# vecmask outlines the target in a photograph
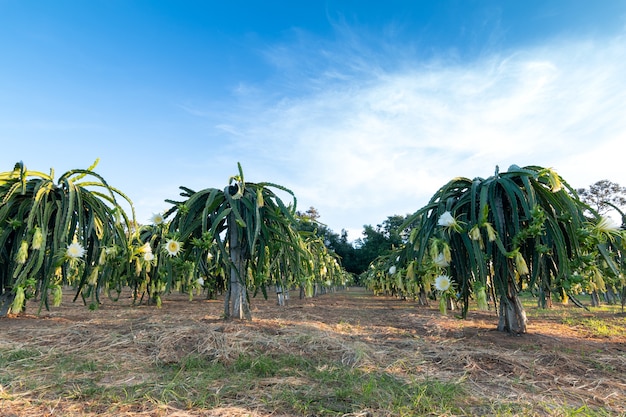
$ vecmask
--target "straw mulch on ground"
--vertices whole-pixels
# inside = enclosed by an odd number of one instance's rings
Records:
[[[183,295],[166,296],[161,309],[151,306],[132,306],[129,297],[114,303],[106,299],[97,311],[89,311],[82,303],[65,300],[62,306],[36,315],[36,305],[29,305],[26,314],[0,319],[0,350],[22,349],[90,356],[99,361],[124,362],[124,369],[112,369],[97,382],[107,386],[128,386],[149,380],[148,370],[153,363],[176,363],[193,353],[227,364],[250,352],[282,353],[320,357],[352,367],[381,370],[408,380],[417,378],[461,382],[471,396],[492,401],[517,401],[525,403],[550,403],[601,407],[616,415],[626,413],[626,332],[620,337],[594,338],[579,328],[563,324],[557,313],[530,321],[527,335],[513,336],[495,331],[497,318],[494,312],[471,312],[467,320],[456,319],[453,311],[442,317],[435,305],[428,307],[390,297],[375,297],[363,289],[351,289],[302,300],[293,296],[286,307],[277,307],[275,300],[253,299],[253,321],[222,321],[223,301],[196,298],[191,302]],[[60,416],[105,415],[106,411],[86,407],[79,398],[47,398],[44,386],[33,390],[4,382],[0,387],[0,412],[1,416]],[[162,404],[147,403],[140,408],[118,409],[116,416],[277,416],[251,391],[240,401],[210,410],[187,410]],[[285,379],[270,377],[258,381],[259,398],[266,386],[307,384],[296,377]]]

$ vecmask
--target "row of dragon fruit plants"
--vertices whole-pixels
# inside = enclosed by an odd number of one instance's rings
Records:
[[[90,168],[67,171],[55,181],[53,169],[49,174],[27,170],[23,163],[17,163],[12,171],[0,173],[0,316],[23,311],[29,298],[39,299],[39,310],[60,305],[63,289],[72,288],[75,302],[79,297],[91,308],[98,308],[102,294],[116,299],[124,289],[131,288],[135,303],[144,301],[161,306],[162,295],[176,290],[188,293],[190,297],[203,291],[209,296],[219,293],[226,294],[224,317],[251,318],[249,294],[267,293],[269,288],[301,288],[304,294],[311,297],[317,288],[347,285],[351,277],[342,268],[337,258],[316,235],[299,230],[295,196],[290,190],[277,184],[245,182],[242,169],[238,163],[238,174],[230,177],[225,189],[209,188],[197,192],[181,186],[180,201],[166,200],[172,206],[162,213],[154,214],[149,225],[137,225],[132,200],[119,189],[109,185],[95,170],[97,160]],[[293,199],[286,205],[277,194],[276,189]]]
[[[514,165],[506,172],[498,172],[487,178],[456,178],[443,185],[426,205],[410,216],[399,229],[407,231],[406,242],[391,253],[380,257],[371,264],[363,279],[373,292],[413,298],[425,304],[435,295],[443,315],[450,307],[459,306],[461,317],[466,317],[470,305],[482,310],[492,309],[498,312],[498,330],[519,334],[526,332],[526,314],[519,295],[522,291],[536,298],[539,306],[550,307],[554,298],[564,301],[569,299],[582,306],[577,297],[582,293],[593,294],[606,293],[621,301],[623,310],[626,299],[624,214],[617,207],[613,207],[622,215],[622,226],[609,217],[602,216],[582,201],[575,190],[552,169],[535,166],[520,167]]]

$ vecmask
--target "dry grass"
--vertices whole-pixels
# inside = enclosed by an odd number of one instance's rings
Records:
[[[373,297],[361,289],[355,289],[304,300],[291,299],[289,307],[280,308],[271,300],[253,299],[254,319],[250,322],[220,320],[222,301],[198,300],[189,303],[184,295],[165,297],[163,307],[130,306],[130,301],[106,302],[97,312],[65,301],[63,306],[38,316],[27,314],[0,320],[0,352],[5,369],[0,380],[0,415],[5,416],[290,416],[307,414],[283,398],[291,391],[295,397],[315,391],[317,396],[334,395],[326,382],[315,381],[315,376],[337,369],[356,378],[386,375],[405,384],[450,384],[462,388],[463,396],[452,397],[454,404],[432,405],[432,414],[461,415],[574,415],[576,410],[593,415],[626,415],[626,333],[608,338],[593,338],[583,329],[563,324],[563,314],[580,314],[566,306],[530,320],[529,334],[518,337],[495,332],[496,317],[493,313],[471,312],[469,320],[459,320],[450,315],[442,317],[435,308],[418,307],[414,303],[386,297]],[[330,415],[361,416],[370,415],[420,415],[409,408],[366,408],[355,402],[351,412],[326,412]],[[256,377],[228,392],[232,370],[242,366],[242,357],[257,370]],[[219,367],[216,375],[207,375],[202,393],[188,379],[203,374],[205,365]],[[262,366],[280,365],[284,359],[297,361],[289,372]],[[216,399],[203,403],[185,402],[200,395]],[[613,313],[594,318],[621,323]],[[275,362],[262,363],[263,358],[271,358]],[[125,392],[135,393],[125,398],[119,397]],[[299,372],[298,364],[307,365]]]

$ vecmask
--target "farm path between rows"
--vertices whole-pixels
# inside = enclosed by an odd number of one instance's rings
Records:
[[[167,295],[161,308],[146,305],[132,306],[130,297],[122,297],[117,303],[106,299],[97,311],[91,311],[80,302],[71,303],[71,294],[66,294],[62,306],[36,314],[37,306],[31,302],[25,314],[0,320],[0,348],[52,349],[68,353],[89,351],[103,358],[127,359],[129,373],[107,375],[100,382],[111,386],[142,382],[142,370],[152,363],[176,363],[189,354],[200,354],[227,363],[244,354],[292,353],[298,355],[313,355],[365,370],[381,370],[402,378],[425,378],[461,382],[471,394],[496,401],[552,402],[599,407],[616,414],[626,414],[626,331],[620,336],[608,338],[593,338],[581,328],[563,324],[561,307],[529,321],[528,334],[513,336],[495,331],[497,319],[496,313],[471,311],[467,320],[456,319],[454,310],[443,317],[434,302],[430,307],[418,306],[415,302],[384,296],[376,297],[362,287],[349,289],[300,300],[295,292],[285,307],[277,307],[275,299],[252,298],[253,320],[249,322],[222,320],[223,302],[196,297],[190,302],[187,295]],[[0,396],[3,408],[17,406]],[[598,317],[603,313],[588,313],[580,310],[580,314]],[[268,385],[282,382],[267,380]]]

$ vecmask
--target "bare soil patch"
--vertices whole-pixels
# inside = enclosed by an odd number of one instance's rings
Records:
[[[604,338],[594,337],[582,327],[563,324],[563,314],[574,306],[561,306],[530,320],[527,335],[513,336],[495,331],[497,320],[496,313],[471,311],[468,320],[456,319],[453,311],[442,317],[435,305],[428,307],[390,297],[375,297],[361,287],[301,300],[293,296],[286,307],[277,307],[275,299],[253,298],[253,321],[222,321],[223,300],[188,299],[187,295],[170,295],[165,297],[161,308],[146,305],[134,306],[128,296],[115,302],[106,299],[97,311],[90,311],[80,302],[72,303],[69,293],[62,306],[36,315],[38,305],[31,303],[25,314],[0,319],[0,353],[16,349],[81,355],[99,362],[124,363],[99,376],[97,384],[104,386],[129,386],[149,381],[151,364],[178,363],[192,353],[227,364],[248,353],[283,353],[320,357],[364,370],[378,369],[404,379],[435,380],[461,383],[468,393],[467,415],[484,414],[484,403],[515,402],[528,405],[531,415],[551,415],[550,406],[588,407],[608,415],[626,415],[626,330],[619,335]],[[268,416],[288,415],[268,408],[260,397],[264,388],[308,383],[295,377],[284,379],[268,377],[259,380],[242,399],[211,409],[193,409],[176,405],[147,403],[140,406],[118,406],[114,411],[109,404],[92,404],[78,396],[50,397],[44,387],[25,387],[13,380],[0,380],[0,416],[89,416],[94,415],[155,416]],[[579,312],[580,316],[616,320],[615,313]],[[77,389],[84,374],[77,374]]]

